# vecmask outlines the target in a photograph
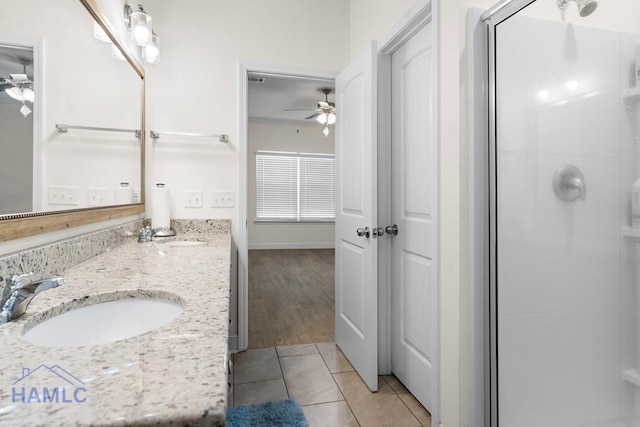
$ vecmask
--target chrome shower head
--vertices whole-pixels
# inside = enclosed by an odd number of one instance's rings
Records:
[[[585,17],[590,15],[591,14],[596,10],[598,6],[598,2],[594,0],[575,0],[578,5],[579,14],[581,17]]]
[[[562,10],[566,10],[570,1],[575,1],[578,7],[578,12],[581,17],[586,17],[590,15],[595,11],[598,6],[597,0],[557,0],[558,7]]]

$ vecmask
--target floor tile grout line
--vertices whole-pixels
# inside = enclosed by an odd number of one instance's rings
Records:
[[[309,404],[301,405],[303,407],[315,406],[328,404],[332,403],[336,403],[345,402],[346,404],[346,400],[342,399],[340,400],[333,400],[324,402],[310,403]]]
[[[360,426],[362,425],[355,413],[348,400],[339,385],[335,379],[335,374],[331,372],[316,342],[315,345],[320,355],[322,360],[330,374],[333,381],[343,397],[343,400],[349,409],[353,417]],[[336,343],[333,343],[335,347],[339,350]],[[354,370],[350,372],[355,372]]]
[[[276,347],[274,347],[275,352],[276,350],[276,355],[278,363],[280,370],[287,395],[288,398],[291,399],[291,395],[290,395],[288,386],[287,385],[287,381],[284,375],[284,372],[280,361],[280,357],[278,357],[278,355]]]
[[[396,392],[396,395],[398,398],[416,420],[417,421],[419,425],[424,427],[424,425],[417,417],[412,410],[408,406],[403,399],[402,400]],[[402,394],[406,394],[408,393],[404,393]]]
[[[347,407],[353,416],[353,418],[359,425],[363,425],[362,424],[356,415],[347,398],[340,387],[340,386],[336,380],[335,374],[329,369],[329,365],[327,365],[327,361],[325,360],[323,355],[318,346],[318,343],[314,343],[319,354],[320,354],[320,358],[326,367],[329,372],[329,375],[331,375],[331,378],[338,389],[342,397],[342,401],[347,405]],[[333,343],[334,347],[342,352],[336,343]],[[345,372],[340,372],[343,373]]]
[[[389,387],[394,393],[402,403],[409,411],[414,417],[420,425],[424,427],[424,425],[418,418],[414,412],[408,406],[405,401],[401,398],[400,399],[400,394],[409,394],[413,396],[409,390],[402,383],[398,378],[398,381],[404,386],[407,391],[408,392],[399,393],[395,390],[394,389],[384,376],[381,376],[383,380]],[[393,375],[393,373],[392,372],[389,376]]]
[[[357,423],[361,426],[362,424],[356,415],[356,414],[349,402],[347,398],[342,391],[342,390],[335,380],[335,374],[331,374],[333,380],[344,399],[345,404],[346,404]]]

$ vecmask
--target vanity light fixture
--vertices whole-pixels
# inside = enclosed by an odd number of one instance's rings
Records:
[[[125,25],[132,34],[134,42],[139,46],[145,46],[151,43],[153,30],[152,25],[152,19],[150,15],[145,12],[141,4],[137,4],[138,10],[134,12],[129,4],[124,4],[124,17]]]
[[[132,34],[133,43],[141,48],[141,56],[144,61],[149,64],[156,64],[160,62],[160,51],[158,45],[159,36],[153,31],[152,20],[151,16],[145,12],[143,6],[140,4],[137,5],[138,10],[135,12],[129,4],[125,4],[123,14],[125,26]],[[120,55],[113,52],[114,57],[120,59]]]

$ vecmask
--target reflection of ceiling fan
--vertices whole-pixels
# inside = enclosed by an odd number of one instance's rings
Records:
[[[315,119],[319,123],[325,126],[323,132],[326,138],[328,136],[329,132],[328,126],[334,124],[336,119],[335,112],[336,112],[335,103],[328,101],[328,95],[333,91],[329,88],[325,88],[321,89],[325,96],[325,101],[317,101],[317,107],[314,113],[304,119]],[[297,111],[295,110],[289,109],[284,111]],[[312,110],[310,109],[300,109],[303,110]]]
[[[26,102],[34,102],[35,95],[33,89],[33,82],[26,73],[26,63],[23,63],[23,74],[10,74],[8,78],[0,78],[0,91],[3,91],[12,98],[23,103],[20,111],[25,118],[31,113],[31,109],[26,104]]]

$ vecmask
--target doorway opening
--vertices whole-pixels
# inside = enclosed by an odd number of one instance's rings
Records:
[[[333,165],[335,149],[333,125],[335,105],[333,101],[334,81],[328,78],[250,71],[247,76],[247,109],[248,113],[246,163],[247,211],[247,303],[248,337],[247,348],[251,349],[320,342],[334,342],[334,229],[335,207],[334,192],[335,174]]]

